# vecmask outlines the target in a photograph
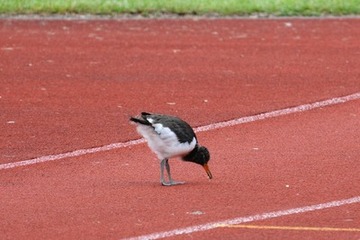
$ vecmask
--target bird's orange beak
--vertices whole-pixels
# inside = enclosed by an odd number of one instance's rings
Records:
[[[209,169],[208,165],[206,164],[204,164],[203,167],[205,170],[210,180],[211,178],[212,180],[212,174],[210,170]]]

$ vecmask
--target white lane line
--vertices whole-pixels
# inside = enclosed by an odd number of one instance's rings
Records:
[[[222,221],[215,222],[183,228],[176,229],[168,231],[161,232],[129,238],[125,238],[124,240],[143,240],[158,239],[180,235],[189,234],[197,232],[205,231],[213,229],[227,225],[234,225],[258,221],[286,216],[291,215],[304,213],[331,208],[352,204],[360,203],[360,195],[352,198],[340,200],[333,201],[319,204],[283,210],[264,213],[248,216],[235,218]]]
[[[61,159],[75,157],[88,154],[99,152],[107,151],[115,149],[122,148],[134,145],[137,145],[145,142],[145,139],[138,139],[136,140],[132,140],[122,143],[114,143],[107,145],[99,147],[92,148],[86,149],[81,149],[65,153],[58,154],[54,155],[49,155],[36,158],[17,162],[12,163],[0,164],[0,170],[4,169],[8,169],[17,167],[31,165],[44,162],[53,161]]]
[[[231,120],[212,124],[207,125],[196,128],[195,130],[199,132],[212,130],[214,129],[227,127],[255,121],[286,115],[293,113],[297,113],[307,111],[318,108],[325,107],[338,104],[343,103],[354,100],[360,99],[360,92],[358,92],[353,94],[341,97],[332,98],[327,100],[306,104],[301,105],[273,111],[259,114],[255,115]]]
[[[307,111],[314,109],[333,105],[343,103],[354,100],[360,99],[360,92],[358,92],[353,94],[341,97],[332,98],[322,101],[306,104],[288,108],[277,110],[272,111],[251,116],[243,117],[227,121],[220,122],[198,127],[194,129],[197,132],[208,131],[220,128],[223,128],[265,119],[270,118],[276,117],[293,113],[297,113]],[[104,146],[86,149],[81,149],[69,152],[59,154],[43,156],[36,158],[21,161],[12,163],[0,164],[0,170],[13,168],[51,161],[74,157],[99,152],[107,151],[126,147],[140,144],[146,141],[143,139],[139,139],[135,140],[131,140],[126,142],[114,143]]]

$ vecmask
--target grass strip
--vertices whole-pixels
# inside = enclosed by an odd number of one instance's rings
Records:
[[[196,15],[215,14],[223,16],[235,15],[239,16],[243,16],[255,14],[260,14],[280,16],[310,16],[333,15],[337,16],[346,15],[356,15],[360,14],[360,0],[0,0],[0,14],[88,14],[105,15],[128,14],[140,14],[145,16],[153,14],[173,14],[184,15],[189,14]]]

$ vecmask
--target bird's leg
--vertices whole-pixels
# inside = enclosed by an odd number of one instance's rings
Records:
[[[166,159],[165,164],[166,169],[169,181],[171,184],[172,180],[170,170],[170,166],[168,162],[168,159]]]
[[[171,176],[170,170],[170,166],[168,162],[168,159],[165,159],[161,161],[161,181],[162,185],[169,186],[173,185],[184,184],[184,182],[182,182],[174,181]],[[164,165],[166,168],[167,173],[169,181],[170,182],[166,182],[164,178]]]
[[[165,186],[169,185],[165,180],[164,176],[164,172],[165,164],[167,160],[168,159],[163,159],[162,161],[161,159],[160,166],[160,180],[161,184]]]

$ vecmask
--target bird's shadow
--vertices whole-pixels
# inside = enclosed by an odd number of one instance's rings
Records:
[[[117,181],[113,184],[121,187],[125,187],[130,188],[128,187],[145,188],[178,188],[194,186],[207,186],[211,185],[211,181],[210,183],[206,181],[188,181],[183,184],[174,185],[170,186],[165,186],[160,183],[161,182],[151,181]]]

